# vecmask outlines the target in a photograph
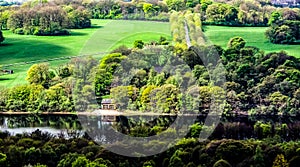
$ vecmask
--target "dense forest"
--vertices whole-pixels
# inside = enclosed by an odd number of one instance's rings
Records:
[[[300,142],[280,142],[280,138],[269,138],[261,140],[236,140],[232,139],[212,140],[208,140],[203,142],[199,142],[194,138],[187,138],[179,140],[175,146],[167,151],[154,156],[135,158],[130,158],[115,154],[106,150],[89,139],[83,138],[72,138],[67,140],[63,138],[55,138],[49,134],[37,130],[30,134],[24,134],[15,136],[11,136],[6,133],[1,133],[0,166],[6,166],[21,167],[25,166],[46,167],[46,166],[53,167],[112,167],[116,166],[133,167],[137,166],[150,167],[158,166],[161,167],[194,167],[198,166],[205,167],[255,166],[275,167],[280,166],[297,167],[300,161],[299,154]]]
[[[77,97],[72,96],[72,88],[77,87],[72,84],[72,74],[76,73],[82,75],[87,75],[81,80],[90,80],[95,85],[96,95],[100,102],[102,98],[108,95],[115,98],[116,101],[121,103],[125,99],[118,99],[120,94],[129,98],[126,99],[128,103],[122,106],[123,109],[129,109],[147,111],[151,105],[150,99],[156,99],[159,110],[169,113],[176,113],[182,104],[182,99],[178,98],[181,93],[180,89],[182,85],[190,86],[185,89],[199,92],[198,100],[191,100],[198,108],[193,108],[193,112],[198,113],[206,113],[209,109],[211,101],[210,97],[216,92],[221,96],[226,96],[224,103],[224,114],[229,115],[245,113],[251,115],[261,114],[268,115],[298,115],[299,101],[299,84],[300,82],[299,59],[288,55],[284,52],[263,54],[264,52],[254,47],[246,46],[246,42],[242,39],[237,37],[232,39],[225,50],[217,46],[194,46],[181,52],[175,51],[179,48],[167,46],[164,48],[151,46],[147,46],[143,49],[129,49],[123,46],[115,50],[101,60],[99,65],[96,60],[91,58],[83,60],[79,59],[74,59],[68,64],[61,66],[54,70],[50,70],[48,64],[37,64],[32,66],[28,71],[27,78],[30,84],[7,89],[1,91],[0,105],[2,111],[20,111],[31,112],[54,111],[75,111],[73,101]],[[172,59],[174,57],[180,58],[186,65],[179,74],[184,75],[171,75],[169,71],[164,71],[158,72],[151,68],[145,68],[139,69],[131,79],[128,85],[122,85],[112,87],[114,72],[121,66],[120,62],[129,57],[127,63],[144,64],[142,63],[160,63],[161,56],[155,56],[154,51]],[[220,85],[215,81],[217,83],[212,83],[208,72],[201,59],[203,55],[208,58],[217,55],[219,59],[218,61],[212,60],[216,68],[219,63],[223,64],[226,71],[220,72],[218,68],[212,69],[212,73],[216,73],[226,76],[226,81]],[[91,95],[92,85],[85,85],[85,87],[77,88],[83,91],[83,97],[87,97]],[[77,63],[83,63],[85,68],[75,68]],[[152,59],[152,62],[146,62],[144,61]],[[184,68],[190,68],[190,70],[184,70]],[[171,103],[173,106],[166,105]],[[94,73],[96,76],[93,80]],[[197,84],[197,88],[193,87]],[[162,94],[167,96],[160,96]]]

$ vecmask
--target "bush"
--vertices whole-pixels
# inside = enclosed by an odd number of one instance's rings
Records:
[[[78,157],[72,164],[72,167],[84,167],[88,165],[89,164],[89,160],[87,159],[85,158],[87,157],[82,156]]]
[[[5,163],[6,165],[6,161],[7,157],[6,154],[0,153],[0,166],[4,166]]]
[[[199,138],[200,133],[202,129],[203,125],[198,124],[200,123],[196,123],[190,126],[190,137],[197,138]]]
[[[144,46],[144,42],[141,40],[136,40],[134,43],[134,48],[137,48],[142,49]]]
[[[294,42],[296,40],[294,36],[293,35],[292,30],[289,26],[285,25],[281,25],[283,26],[273,26],[268,29],[267,30],[265,34],[266,36],[270,41],[271,42],[277,44],[290,44]]]
[[[245,47],[246,43],[246,41],[241,37],[235,37],[231,38],[228,44],[228,48],[236,49],[239,50]]]
[[[27,34],[30,35],[45,36],[59,36],[70,35],[70,32],[68,30],[64,29],[59,30],[59,29],[51,31],[47,29],[37,29],[39,28],[35,29],[31,34]]]
[[[23,28],[18,28],[13,31],[15,34],[24,35],[24,31]]]
[[[121,53],[123,55],[129,55],[131,53],[131,49],[129,49],[126,45],[122,45],[112,51],[110,52],[113,53]]]

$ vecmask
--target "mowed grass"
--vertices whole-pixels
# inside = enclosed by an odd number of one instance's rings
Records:
[[[247,43],[246,45],[249,46],[255,46],[263,50],[267,53],[272,52],[277,52],[283,50],[287,52],[288,54],[296,57],[300,57],[300,45],[287,45],[273,44],[268,41],[264,34],[267,28],[265,27],[237,27],[215,26],[206,26],[204,27],[205,31],[205,35],[207,36],[208,40],[217,45],[219,45],[225,48],[226,47],[228,42],[232,37],[239,36],[245,39]]]
[[[86,45],[82,49],[81,53],[86,54],[93,54],[99,52],[106,52],[111,50],[121,45],[125,45],[129,47],[133,47],[134,40],[142,40],[145,42],[149,42],[154,40],[158,41],[161,36],[167,37],[167,39],[171,40],[171,34],[170,30],[169,23],[165,22],[134,21],[122,20],[113,20],[108,23],[102,28],[96,31],[94,35],[87,41]]]
[[[164,36],[171,40],[171,37],[169,23],[156,22],[136,21],[112,20],[92,20],[93,28],[71,30],[72,35],[68,36],[36,36],[16,35],[9,31],[2,31],[6,39],[2,46],[0,46],[0,65],[5,65],[15,63],[31,62],[25,65],[17,65],[4,68],[7,69],[12,69],[15,73],[11,75],[4,75],[0,76],[0,86],[9,87],[24,84],[28,83],[25,81],[27,71],[33,63],[30,61],[45,60],[56,58],[83,55],[93,55],[95,58],[100,59],[108,52],[121,45],[125,45],[129,47],[132,47],[135,40],[140,39],[145,42],[149,42],[154,40],[158,40],[160,36]],[[57,60],[48,62],[53,68],[69,61],[68,59],[64,60]]]

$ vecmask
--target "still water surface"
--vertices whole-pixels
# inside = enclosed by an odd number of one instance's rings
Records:
[[[74,136],[81,136],[85,134],[85,132],[91,133],[92,132],[97,132],[99,140],[103,140],[103,133],[109,126],[119,130],[129,130],[135,126],[148,126],[153,127],[153,125],[168,126],[176,120],[176,116],[127,116],[117,116],[113,117],[103,116],[87,116],[65,115],[52,115],[0,115],[0,131],[6,131],[13,135],[25,133],[30,133],[38,130],[49,133],[55,136],[62,136],[66,138]],[[295,117],[251,117],[243,116],[237,117],[220,118],[225,130],[234,126],[238,126],[238,136],[245,136],[243,130],[248,127],[248,131],[253,131],[254,124],[258,121],[270,123],[275,126],[287,124],[291,127],[300,125],[300,120]],[[195,121],[200,122],[205,122],[205,117],[198,116],[196,120],[188,116],[184,116],[177,128],[189,128]],[[245,137],[253,137],[251,134]]]

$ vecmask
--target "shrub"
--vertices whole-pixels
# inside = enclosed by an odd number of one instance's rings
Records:
[[[240,141],[229,140],[229,141],[224,142],[217,148],[216,153],[217,157],[228,161],[232,164],[234,165],[238,164],[242,160],[252,155],[253,153],[251,147],[249,147],[245,144],[244,144]]]
[[[6,162],[7,157],[6,154],[0,153],[0,166],[3,166]]]
[[[281,25],[283,26],[279,26],[275,27],[273,26],[268,29],[267,30],[265,33],[266,37],[270,40],[270,42],[277,44],[289,44],[295,41],[296,40],[294,36],[293,35],[292,30],[289,26],[285,25]]]
[[[232,38],[231,38],[228,44],[228,48],[231,48],[239,50],[242,48],[244,48],[246,44],[246,41],[241,37],[234,37]]]
[[[89,160],[87,159],[85,158],[87,157],[82,156],[78,157],[72,164],[72,167],[83,167],[88,165],[89,164]]]
[[[24,35],[24,31],[23,28],[18,28],[13,31],[13,32],[20,35]]]
[[[126,45],[122,45],[118,47],[112,51],[110,52],[113,53],[121,53],[123,55],[129,55],[131,53],[131,49],[129,49]]]
[[[134,43],[134,48],[137,48],[142,49],[144,46],[144,42],[141,40],[136,40]]]

